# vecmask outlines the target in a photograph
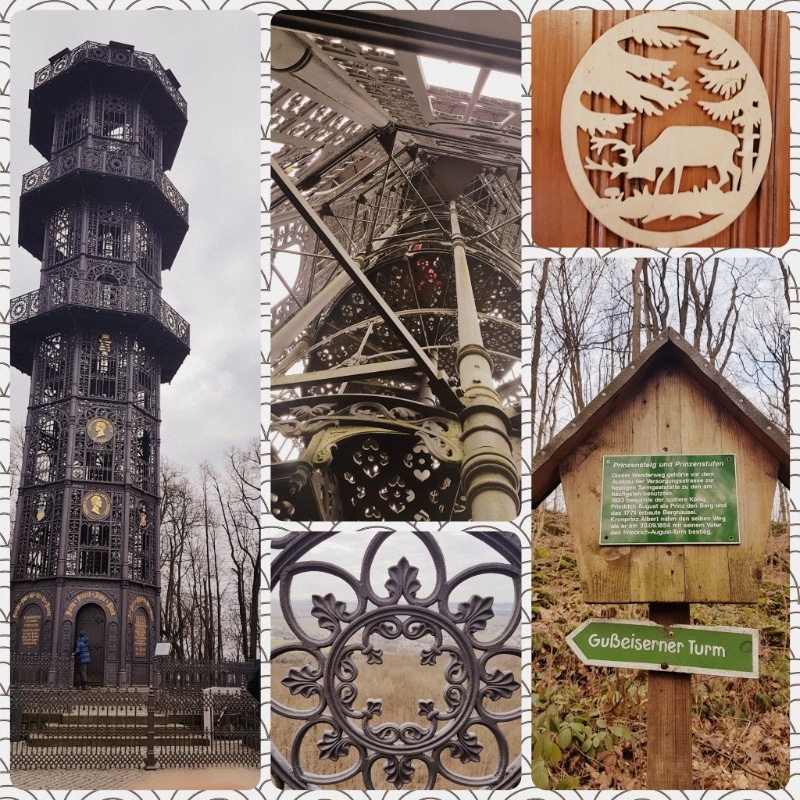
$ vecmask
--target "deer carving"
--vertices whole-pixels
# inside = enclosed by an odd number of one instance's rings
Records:
[[[733,161],[740,144],[739,139],[732,132],[708,126],[675,126],[667,127],[635,158],[633,151],[635,146],[618,140],[602,139],[595,141],[591,147],[598,151],[608,144],[612,144],[614,150],[620,151],[622,161],[609,166],[606,161],[602,166],[587,164],[590,169],[600,169],[610,172],[612,178],[624,173],[627,178],[638,178],[650,181],[656,181],[654,193],[659,194],[662,184],[670,172],[674,172],[673,195],[679,192],[683,167],[707,167],[717,169],[719,179],[715,187],[720,188],[730,179],[732,190],[736,190],[742,169]]]

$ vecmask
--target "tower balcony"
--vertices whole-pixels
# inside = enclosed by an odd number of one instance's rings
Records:
[[[88,95],[100,86],[109,86],[138,98],[154,113],[164,134],[164,163],[168,169],[172,164],[187,122],[187,105],[179,90],[180,84],[170,70],[163,67],[157,57],[151,54],[135,51],[132,46],[117,42],[105,44],[88,41],[71,50],[66,49],[50,58],[50,64],[36,73],[34,87],[30,93],[31,123],[30,142],[45,158],[49,158],[53,141],[54,110],[62,104],[65,94],[80,88]]]
[[[47,212],[76,197],[104,193],[123,198],[129,198],[141,208],[146,208],[160,227],[164,241],[162,268],[169,268],[188,229],[188,204],[169,179],[153,160],[132,154],[130,145],[102,139],[95,142],[86,140],[60,152],[51,161],[23,175],[20,209],[19,243],[35,257],[41,258],[45,219]]]
[[[89,320],[126,327],[161,360],[161,382],[170,382],[189,352],[189,324],[170,306],[162,299],[158,291],[149,287],[119,286],[96,281],[71,279],[56,281],[45,287],[13,299],[11,303],[11,324],[13,328],[11,343],[11,364],[26,374],[30,374],[37,346],[42,337],[63,328],[65,316],[74,321]]]

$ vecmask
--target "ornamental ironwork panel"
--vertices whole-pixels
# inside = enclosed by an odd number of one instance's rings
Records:
[[[87,41],[55,61],[35,73],[34,86],[38,87],[80,62],[88,60],[108,63],[142,71],[154,72],[175,103],[185,115],[186,111],[186,102],[156,56],[151,54],[133,51],[126,48],[116,48],[108,45]]]
[[[281,642],[271,651],[273,776],[280,787],[394,789],[516,786],[520,772],[520,545],[510,533],[406,533],[394,531],[365,537],[362,533],[294,533],[273,542],[273,641]]]
[[[20,537],[13,577],[18,580],[39,578],[56,575],[58,556],[58,548],[63,506],[63,490],[53,491],[44,487],[38,490],[28,491],[23,494],[19,529]]]
[[[68,148],[54,156],[51,161],[25,174],[22,183],[22,194],[24,195],[50,182],[79,169],[149,181],[158,187],[177,213],[184,221],[188,221],[188,204],[154,160],[134,156],[116,143],[112,146],[101,144],[90,146],[83,144]]]
[[[152,693],[136,689],[93,689],[87,692],[67,686],[16,684],[11,687],[11,769],[112,769],[152,767],[159,768],[193,768],[225,763],[256,767],[259,759],[259,709],[255,700],[242,688],[181,691],[163,689]],[[36,664],[11,665],[15,676],[34,669]]]
[[[91,308],[142,314],[152,317],[162,324],[183,344],[189,345],[189,324],[168,304],[161,298],[157,289],[144,286],[116,286],[100,281],[70,279],[60,280],[33,292],[13,299],[11,310],[11,322],[19,322],[46,313],[67,305],[75,305]]]

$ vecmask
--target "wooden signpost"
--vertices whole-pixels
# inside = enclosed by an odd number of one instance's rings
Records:
[[[788,487],[790,468],[788,438],[675,332],[670,330],[657,338],[534,458],[532,486],[534,508],[561,483],[578,560],[585,603],[648,603],[651,626],[662,631],[666,642],[684,642],[683,648],[660,645],[663,658],[648,674],[648,789],[687,789],[692,787],[690,677],[674,660],[690,653],[689,637],[705,655],[714,656],[713,631],[690,628],[690,603],[757,603],[777,479]],[[590,664],[592,645],[581,628],[571,634],[570,642]],[[730,667],[728,646],[722,644],[729,667],[711,662],[706,667],[758,674],[756,636],[749,670]],[[745,649],[754,636],[739,629],[738,642]],[[625,667],[623,654],[609,659]]]

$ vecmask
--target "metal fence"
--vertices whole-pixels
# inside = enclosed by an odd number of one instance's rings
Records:
[[[84,691],[65,685],[15,683],[11,687],[11,769],[87,769],[183,767],[190,768],[226,763],[257,767],[260,759],[260,711],[258,703],[243,687],[241,681],[235,685],[203,687],[197,683],[180,689],[169,686],[157,688],[95,688]],[[193,673],[208,680],[214,674],[207,669]],[[231,672],[216,672],[230,677]]]
[[[156,669],[159,676],[159,686],[163,688],[181,689],[196,688],[203,689],[211,687],[238,687],[246,685],[256,667],[253,662],[230,661],[226,662],[182,661],[156,658]]]
[[[145,767],[200,767],[223,763],[257,766],[259,762],[260,740],[259,706],[244,689],[169,690],[103,689],[86,691],[56,686],[12,686],[11,769],[43,769],[52,768],[99,769]]]
[[[74,660],[70,656],[54,659],[49,656],[37,655],[22,655],[14,654],[11,658],[11,685],[45,685],[49,683],[55,683],[61,686],[66,686],[72,683],[73,677]]]

